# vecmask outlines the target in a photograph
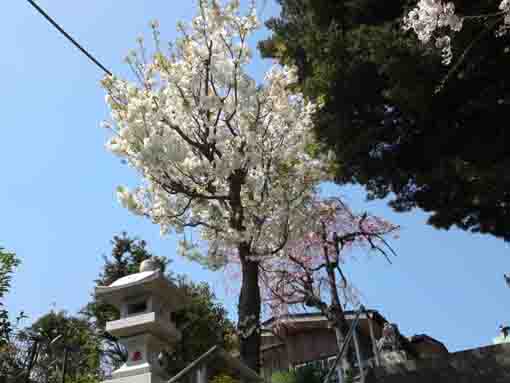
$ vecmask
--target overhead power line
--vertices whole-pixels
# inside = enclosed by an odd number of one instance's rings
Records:
[[[48,21],[62,34],[76,47],[84,54],[97,66],[107,74],[111,76],[113,74],[105,67],[95,58],[84,48],[76,41],[60,26],[40,7],[32,0],[27,0],[44,18]]]

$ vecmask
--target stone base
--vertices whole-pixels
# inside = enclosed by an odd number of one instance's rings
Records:
[[[168,378],[159,373],[157,373],[149,363],[145,362],[138,363],[130,365],[126,363],[112,373],[111,379],[103,382],[104,383],[161,383],[166,382]]]
[[[163,383],[167,380],[162,378],[154,374],[149,372],[149,373],[140,374],[114,378],[110,380],[106,380],[100,383]]]
[[[140,375],[144,374],[153,373],[153,372],[149,363],[145,362],[146,363],[138,363],[133,365],[129,365],[126,363],[112,373],[112,378],[117,379],[136,375]]]

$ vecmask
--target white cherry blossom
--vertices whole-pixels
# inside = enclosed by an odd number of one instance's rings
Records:
[[[147,57],[143,40],[139,38],[140,52],[129,54],[126,60],[133,69],[139,83],[113,76],[106,77],[101,83],[107,92],[106,101],[111,110],[111,121],[103,125],[112,130],[113,135],[106,145],[107,149],[124,160],[140,174],[143,182],[137,189],[118,188],[118,198],[122,205],[131,211],[147,217],[160,226],[162,234],[172,232],[183,233],[190,229],[201,236],[192,241],[187,237],[181,251],[185,255],[213,267],[219,267],[228,261],[225,254],[242,248],[249,252],[238,256],[255,260],[278,251],[291,236],[294,229],[307,223],[302,207],[315,196],[317,183],[326,178],[327,157],[323,160],[307,154],[312,143],[312,116],[316,106],[299,94],[291,93],[289,86],[297,80],[295,68],[274,66],[267,74],[261,87],[244,71],[252,56],[247,43],[250,34],[260,26],[253,6],[246,16],[241,14],[239,1],[230,1],[224,8],[215,1],[202,0],[197,14],[189,25],[180,23],[181,36],[174,43],[169,54],[160,49],[158,22],[151,22],[156,48],[153,58]]]
[[[502,0],[499,6],[499,12],[492,12],[485,15],[457,15],[455,12],[455,6],[453,2],[447,2],[440,0],[419,0],[418,4],[404,17],[403,30],[413,30],[420,41],[425,44],[434,39],[436,48],[441,49],[442,60],[443,64],[448,65],[451,63],[452,55],[451,38],[450,34],[461,31],[465,21],[470,19],[477,20],[490,18],[494,18],[499,24],[499,28],[494,32],[497,37],[505,35],[510,27],[510,0]]]
[[[191,23],[177,25],[181,36],[172,44],[169,52],[163,52],[158,22],[151,22],[155,53],[151,58],[147,53],[144,39],[138,39],[138,53],[130,52],[126,59],[138,82],[131,81],[114,76],[107,77],[101,82],[107,92],[106,101],[111,111],[111,121],[103,125],[114,133],[105,147],[136,170],[143,182],[134,191],[120,186],[117,192],[118,201],[133,213],[146,217],[159,226],[162,235],[173,232],[181,235],[178,251],[189,259],[215,269],[237,262],[240,266],[242,276],[239,300],[239,333],[241,341],[241,357],[252,369],[258,366],[259,353],[256,349],[260,317],[261,304],[257,273],[261,260],[280,253],[288,241],[298,236],[309,223],[309,204],[316,198],[316,186],[328,177],[327,167],[334,156],[317,157],[318,149],[312,134],[315,105],[290,89],[297,79],[295,68],[274,66],[266,75],[261,86],[244,71],[252,56],[248,46],[248,38],[260,24],[257,19],[254,4],[246,16],[241,14],[239,1],[231,0],[223,8],[214,0],[199,0],[199,10]]]

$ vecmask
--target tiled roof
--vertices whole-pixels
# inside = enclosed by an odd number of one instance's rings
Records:
[[[278,320],[285,322],[301,323],[310,322],[314,322],[327,321],[327,319],[322,313],[318,312],[312,313],[305,313],[287,314],[282,316],[278,318],[274,317],[270,318],[262,323],[262,327],[269,327]],[[375,310],[367,310],[367,312],[371,314],[373,318],[381,323],[384,323],[388,321],[377,311]],[[344,314],[347,320],[352,320],[358,312],[349,310],[344,312]]]

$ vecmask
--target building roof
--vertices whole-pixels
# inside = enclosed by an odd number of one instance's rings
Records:
[[[278,317],[273,317],[261,323],[263,328],[268,328],[278,321],[282,322],[286,324],[291,324],[321,322],[327,321],[327,319],[322,313],[318,312],[312,313],[304,313],[288,314]],[[362,319],[366,318],[366,313],[373,319],[377,321],[381,324],[388,322],[378,311],[374,310],[366,310],[366,312],[361,314],[360,318]],[[357,313],[357,311],[348,310],[344,312],[346,320],[354,320]]]
[[[416,334],[418,335],[414,335],[408,338],[411,343],[428,342],[435,343],[444,346],[444,344],[436,339],[425,334]]]
[[[416,350],[414,347],[419,345],[422,344],[433,344],[437,346],[442,349],[445,353],[449,353],[448,349],[447,348],[443,343],[436,339],[432,337],[425,334],[417,334],[406,339],[410,346],[412,348]]]

